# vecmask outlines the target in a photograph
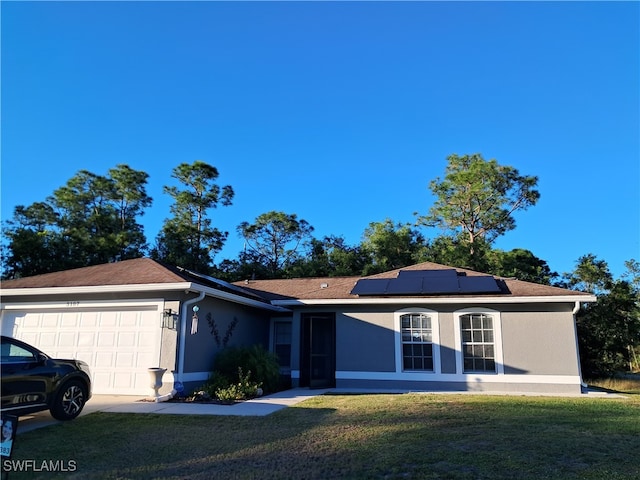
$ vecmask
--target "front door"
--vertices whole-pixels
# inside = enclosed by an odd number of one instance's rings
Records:
[[[331,313],[302,314],[302,339],[301,385],[313,388],[330,388],[335,386],[335,314]]]

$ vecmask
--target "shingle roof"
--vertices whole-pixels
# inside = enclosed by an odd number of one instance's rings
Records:
[[[5,280],[1,282],[2,289],[93,286],[151,284],[185,282],[185,277],[180,275],[175,271],[149,258],[134,259],[50,273],[10,280]]]
[[[225,286],[225,283],[181,269],[168,266],[147,258],[135,259],[10,280],[1,281],[1,289],[21,289],[61,287],[104,286],[147,284],[160,284],[189,282],[221,289],[232,288],[235,294],[244,289],[246,297],[258,297],[267,301],[280,300],[317,300],[354,299],[359,297],[350,293],[358,280],[362,278],[395,278],[400,270],[445,270],[453,267],[429,262],[422,263],[366,277],[351,276],[347,277],[306,278],[265,280],[250,280]],[[561,288],[510,279],[495,277],[501,289],[500,293],[482,295],[500,297],[519,296],[581,296],[585,293]],[[469,276],[486,274],[463,269],[455,269],[461,274]],[[444,295],[451,297],[464,297],[464,295]]]
[[[365,277],[329,277],[265,280],[248,280],[244,282],[236,282],[235,285],[242,286],[271,300],[282,300],[293,299],[306,300],[329,299],[354,299],[359,297],[350,293],[358,280],[362,278],[395,278],[401,270],[445,270],[452,269],[452,267],[430,262],[426,262]],[[537,284],[508,278],[494,277],[501,289],[500,293],[482,295],[486,297],[555,296],[584,296],[585,293],[552,286]],[[487,274],[465,269],[456,268],[457,273],[469,276],[478,276]],[[468,297],[477,295],[436,295],[440,297]]]

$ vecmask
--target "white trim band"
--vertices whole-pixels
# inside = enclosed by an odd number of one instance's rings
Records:
[[[579,375],[534,375],[512,374],[440,374],[416,372],[405,372],[401,373],[391,372],[340,371],[336,371],[336,379],[341,380],[370,380],[403,381],[448,382],[483,383],[494,383],[501,384],[510,383],[533,384],[556,384],[579,385],[582,383]]]

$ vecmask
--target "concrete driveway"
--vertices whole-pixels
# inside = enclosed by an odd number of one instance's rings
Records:
[[[80,416],[83,416],[98,411],[104,411],[113,407],[130,404],[136,402],[142,398],[140,396],[120,395],[94,395],[86,404]],[[26,432],[47,426],[62,423],[62,422],[53,418],[50,414],[48,410],[20,417],[18,425],[17,434]]]

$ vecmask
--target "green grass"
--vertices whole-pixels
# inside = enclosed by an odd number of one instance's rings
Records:
[[[320,396],[266,417],[240,417],[94,413],[71,422],[52,426],[19,435],[14,450],[14,460],[34,459],[37,465],[44,460],[75,461],[76,472],[56,475],[48,472],[10,473],[9,478],[140,479],[162,478],[173,479],[331,479],[335,478],[364,479],[638,479],[640,475],[638,456],[640,441],[640,396],[631,395],[624,399],[562,398],[494,396],[408,394],[404,395],[334,395]]]

